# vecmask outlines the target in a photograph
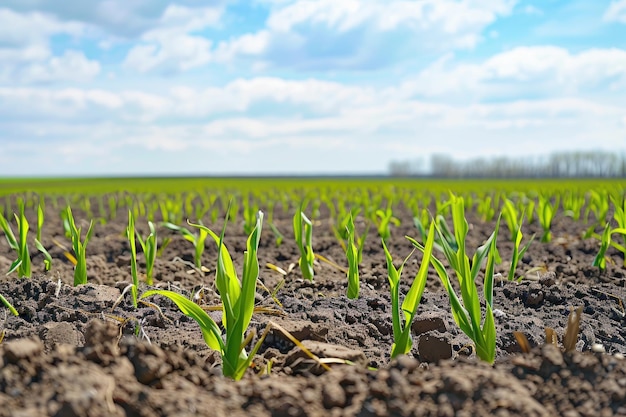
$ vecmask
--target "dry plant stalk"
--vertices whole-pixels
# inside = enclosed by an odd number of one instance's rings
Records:
[[[580,328],[580,322],[582,314],[582,306],[575,309],[572,308],[568,317],[568,322],[563,342],[563,351],[568,352],[575,350],[576,345]],[[530,344],[526,336],[522,332],[514,331],[513,334],[520,348],[523,353],[529,353],[531,349]],[[553,328],[547,327],[545,329],[546,344],[551,344],[558,348],[558,336],[556,332]]]
[[[563,342],[565,352],[569,352],[575,350],[576,345],[580,328],[580,323],[582,312],[583,307],[579,305],[579,307],[575,309],[571,309],[570,314],[568,318],[568,324],[566,330],[565,336]]]

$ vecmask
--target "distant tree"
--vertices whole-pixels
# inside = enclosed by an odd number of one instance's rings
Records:
[[[512,158],[501,156],[490,158],[481,157],[465,161],[458,161],[445,154],[433,154],[430,159],[430,176],[441,178],[531,178],[544,177],[548,178],[567,177],[626,177],[626,153],[619,154],[605,151],[575,151],[573,152],[556,152],[546,156],[524,157]],[[389,165],[389,173],[393,176],[414,176],[427,174],[423,160],[419,159],[415,161],[392,161]]]

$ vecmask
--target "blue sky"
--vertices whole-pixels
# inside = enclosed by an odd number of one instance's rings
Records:
[[[445,153],[460,159],[484,156],[538,157],[556,151],[600,149],[626,153],[626,0],[602,1],[427,0],[260,0],[254,1],[142,0],[4,0],[0,5],[0,176],[166,174],[280,174],[385,173],[391,160],[427,160],[430,154]]]

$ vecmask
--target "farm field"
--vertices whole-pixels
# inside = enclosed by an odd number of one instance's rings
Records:
[[[166,179],[0,180],[0,211],[15,240],[0,238],[0,293],[14,308],[17,316],[2,306],[0,356],[0,416],[163,416],[230,415],[321,416],[452,415],[595,416],[626,415],[626,213],[624,180],[517,180],[303,179]],[[462,270],[467,255],[466,280],[460,283],[447,255],[459,254],[457,269]],[[192,316],[205,317],[187,304],[192,303],[207,315],[204,334]],[[392,276],[406,258],[394,300]],[[87,283],[78,283],[82,249]],[[227,291],[231,317],[224,321],[222,306]],[[464,306],[451,312],[451,293]],[[218,249],[221,230],[229,258]],[[21,257],[27,242],[30,272]],[[154,257],[152,280],[147,276],[150,256]],[[528,340],[528,350],[518,338],[521,333]],[[258,281],[255,274],[255,253],[258,260]],[[474,264],[476,251],[485,255]],[[151,231],[156,245],[150,250]],[[440,273],[449,276],[449,288]]]

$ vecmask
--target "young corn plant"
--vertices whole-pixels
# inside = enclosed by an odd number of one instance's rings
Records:
[[[613,216],[618,226],[617,228],[613,230],[613,233],[621,235],[622,244],[620,245],[615,242],[613,246],[622,252],[623,256],[623,266],[626,267],[626,246],[626,233],[622,232],[626,229],[626,197],[622,195],[621,200],[614,196],[611,196],[611,200],[613,204],[614,208],[614,214]]]
[[[15,250],[17,254],[17,258],[11,265],[7,276],[16,270],[19,278],[31,278],[31,261],[27,243],[27,237],[29,229],[29,224],[24,214],[24,203],[21,199],[18,204],[19,215],[14,213],[17,224],[19,238],[16,238],[11,228],[4,215],[0,212],[0,226],[11,249]]]
[[[46,249],[41,242],[41,234],[44,221],[44,213],[43,200],[41,200],[38,205],[37,210],[37,236],[35,239],[35,245],[37,249],[41,252],[44,257],[44,265],[45,271],[49,271],[51,267],[52,257]]]
[[[205,241],[208,235],[208,233],[201,228],[197,234],[192,232],[186,228],[169,222],[165,222],[161,224],[167,228],[174,231],[181,233],[182,237],[186,240],[190,242],[194,245],[194,264],[196,268],[200,269],[202,268],[202,264],[201,258],[205,248]]]
[[[563,199],[562,204],[565,216],[570,216],[573,220],[577,221],[580,219],[581,213],[586,201],[585,195],[576,191],[570,191],[565,193]]]
[[[610,223],[607,222],[601,236],[593,235],[599,238],[601,245],[599,250],[592,263],[592,266],[598,267],[602,271],[606,270],[607,257],[606,253],[609,247],[612,246],[622,252],[626,258],[626,245],[622,245],[612,241],[612,234],[620,234],[626,237],[626,228],[622,228],[620,227],[612,229]]]
[[[392,303],[392,323],[394,339],[391,352],[391,358],[410,352],[412,347],[411,328],[412,323],[417,311],[426,284],[429,261],[432,255],[434,240],[434,222],[431,222],[427,238],[424,247],[422,247],[424,254],[423,261],[414,279],[412,284],[401,305],[400,302],[400,290],[399,292],[401,274],[404,266],[412,254],[412,252],[405,258],[399,268],[396,268],[393,263],[393,259],[385,243],[384,239],[381,239],[386,258]]]
[[[94,224],[93,219],[90,223],[84,241],[81,237],[82,227],[77,228],[70,206],[67,206],[65,212],[71,237],[72,245],[76,261],[74,276],[74,286],[85,284],[87,283],[86,251],[86,247],[92,236],[94,231],[93,226]]]
[[[517,280],[518,282],[522,280],[524,276],[520,276],[516,280],[515,275],[516,269],[520,259],[522,258],[530,246],[535,237],[534,234],[524,246],[520,248],[523,235],[521,228],[524,220],[524,212],[520,213],[518,218],[518,212],[513,202],[506,197],[504,200],[504,206],[502,214],[509,229],[511,241],[513,242],[513,253],[507,279],[510,281]]]
[[[300,257],[298,262],[303,278],[309,281],[313,281],[314,277],[314,267],[315,255],[312,246],[312,233],[313,225],[312,223],[302,210],[303,206],[301,205],[299,209],[297,209],[293,218],[293,226],[296,243],[299,249]]]
[[[484,245],[478,248],[473,256],[471,264],[467,254],[465,243],[469,228],[465,215],[463,199],[452,195],[451,205],[455,235],[458,246],[456,252],[442,237],[442,242],[445,256],[451,267],[455,272],[461,291],[461,300],[457,295],[452,285],[450,276],[442,262],[431,254],[430,259],[449,296],[453,317],[458,326],[475,344],[477,357],[489,363],[493,363],[495,359],[496,343],[496,332],[493,311],[493,279],[497,251],[496,243],[500,220],[498,217],[495,229]],[[481,305],[475,281],[485,259],[487,259],[485,270],[483,292],[485,303],[484,320],[481,311]],[[412,238],[407,237],[411,243],[421,251],[427,254],[427,248]]]
[[[256,226],[248,238],[247,243],[247,249],[244,255],[243,275],[241,281],[238,277],[230,254],[223,242],[227,220],[224,223],[221,235],[217,235],[203,225],[198,224],[194,225],[208,234],[216,241],[218,248],[218,258],[216,278],[216,285],[222,301],[223,318],[222,323],[226,332],[225,341],[218,325],[198,304],[179,294],[168,290],[151,290],[144,293],[141,298],[157,295],[165,296],[174,302],[183,313],[192,318],[199,324],[205,341],[209,347],[219,352],[223,362],[223,374],[235,380],[241,379],[261,344],[262,339],[254,346],[250,353],[246,352],[246,347],[251,340],[251,333],[246,338],[246,332],[253,314],[257,281],[259,273],[259,266],[257,252],[260,240],[263,218],[262,212],[258,212]]]
[[[137,259],[137,255],[135,233],[135,225],[134,216],[132,210],[128,210],[128,225],[126,229],[126,235],[129,241],[131,252],[131,268],[132,284],[130,288],[133,305],[137,309],[138,286]]]
[[[355,224],[351,215],[346,226],[347,235],[346,254],[348,261],[349,268],[347,273],[348,279],[347,297],[350,299],[354,299],[358,298],[360,290],[360,286],[359,271],[358,267],[362,260],[362,255],[365,239],[369,230],[369,226],[360,238],[356,237]]]
[[[146,265],[146,283],[149,285],[153,285],[153,273],[155,261],[158,253],[157,244],[157,237],[156,228],[153,222],[148,221],[148,225],[150,232],[145,239],[135,230],[135,234],[144,254]]]
[[[542,194],[540,194],[538,204],[538,215],[539,221],[543,230],[543,233],[541,238],[541,242],[550,242],[552,239],[551,225],[559,206],[559,199],[558,194],[554,203],[551,202],[550,197]]]
[[[376,216],[376,222],[379,236],[385,241],[387,242],[391,236],[391,232],[390,227],[393,223],[396,227],[400,225],[400,220],[393,216],[392,205],[390,200],[385,210],[381,209],[376,210],[375,214]]]

